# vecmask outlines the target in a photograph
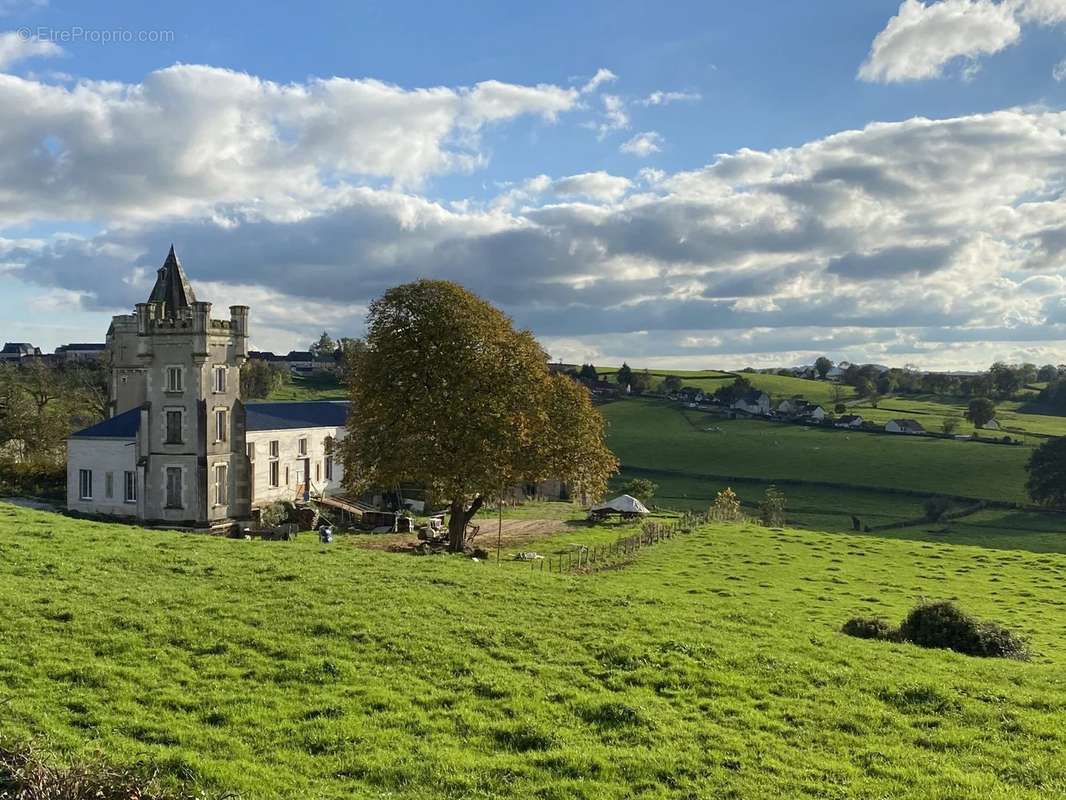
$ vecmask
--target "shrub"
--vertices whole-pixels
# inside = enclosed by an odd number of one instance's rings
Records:
[[[280,502],[276,502],[260,509],[260,525],[264,528],[272,528],[281,524],[287,520],[288,516],[288,510],[284,504]]]
[[[886,620],[879,618],[864,618],[856,617],[847,621],[842,628],[842,632],[848,635],[864,639],[873,639],[893,641],[898,638],[898,631]]]
[[[41,461],[31,461],[29,462],[8,462],[0,463],[0,492],[20,496],[42,497],[63,500],[66,495],[66,464]]]
[[[144,800],[167,800],[190,796],[172,793],[162,788],[156,770],[140,766],[136,768],[117,767],[103,762],[93,762],[64,764],[31,743],[0,743],[0,797],[23,798],[38,800],[130,800],[135,797]]]
[[[732,489],[728,487],[717,493],[715,500],[709,510],[708,515],[710,519],[720,522],[729,522],[743,520],[740,499]]]
[[[924,510],[927,519],[934,522],[942,518],[951,506],[951,502],[949,498],[941,496],[935,496],[927,499],[924,504]]]
[[[920,604],[911,611],[900,626],[900,635],[902,639],[923,647],[944,648],[968,655],[1024,659],[1028,658],[1028,649],[1023,638],[996,624],[978,621],[949,601]]]
[[[648,503],[655,494],[658,489],[658,485],[650,480],[642,478],[635,478],[626,482],[622,487],[623,493],[631,496],[639,500],[644,503]]]
[[[786,496],[774,485],[769,485],[765,491],[764,497],[759,506],[759,520],[762,525],[768,527],[782,527],[785,523]]]

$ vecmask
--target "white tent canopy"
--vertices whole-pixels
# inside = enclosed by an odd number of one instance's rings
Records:
[[[637,499],[629,495],[623,494],[611,500],[600,503],[591,507],[591,512],[613,512],[627,514],[636,514],[645,515],[650,513],[648,509]]]

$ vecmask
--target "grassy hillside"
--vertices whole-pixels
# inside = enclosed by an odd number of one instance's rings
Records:
[[[751,527],[716,526],[652,547],[626,568],[585,577],[541,574],[520,563],[497,565],[446,557],[419,558],[361,549],[346,538],[326,548],[305,537],[293,543],[239,541],[91,523],[0,505],[0,697],[0,724],[10,736],[38,735],[77,752],[103,751],[120,760],[146,759],[177,779],[244,797],[567,798],[810,797],[1046,798],[1066,793],[1064,659],[1066,655],[1066,557]],[[851,614],[900,616],[920,597],[958,598],[971,610],[1030,635],[1037,657],[1030,663],[982,660],[906,645],[854,640],[837,632]]]
[[[696,386],[710,393],[722,386],[733,382],[737,376],[742,374],[757,388],[767,392],[776,400],[780,400],[797,395],[801,395],[812,401],[824,404],[830,404],[835,384],[823,381],[810,380],[792,377],[757,373],[735,373],[716,370],[649,370],[655,383],[669,375],[675,375],[682,378],[685,386]],[[602,380],[613,380],[618,368],[597,368]],[[841,386],[845,399],[851,399],[855,393],[851,386]]]
[[[307,376],[290,376],[285,384],[278,390],[272,393],[267,399],[273,401],[298,401],[347,399],[347,392],[334,374],[322,372]]]
[[[857,487],[880,487],[1010,501],[1024,501],[1024,464],[1030,452],[1029,448],[831,430],[756,420],[728,420],[657,401],[630,400],[603,405],[602,410],[609,423],[609,444],[625,465],[682,472],[692,475],[752,477],[770,481],[775,478],[838,484]]]

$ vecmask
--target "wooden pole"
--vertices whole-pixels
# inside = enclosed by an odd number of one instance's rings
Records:
[[[502,526],[503,508],[503,489],[501,485],[500,494],[498,500],[499,510],[498,517],[498,527],[497,550],[497,562],[499,566],[501,562]]]

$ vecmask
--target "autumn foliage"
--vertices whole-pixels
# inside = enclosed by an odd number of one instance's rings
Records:
[[[529,331],[518,331],[502,312],[459,285],[448,281],[421,280],[391,289],[370,305],[365,348],[353,362],[349,382],[352,405],[343,451],[346,477],[352,488],[395,486],[402,482],[419,482],[450,506],[450,549],[463,549],[467,524],[486,499],[515,484],[558,477],[568,483],[574,492],[598,497],[618,464],[604,442],[604,423],[584,388],[567,377],[549,372],[545,353]]]

